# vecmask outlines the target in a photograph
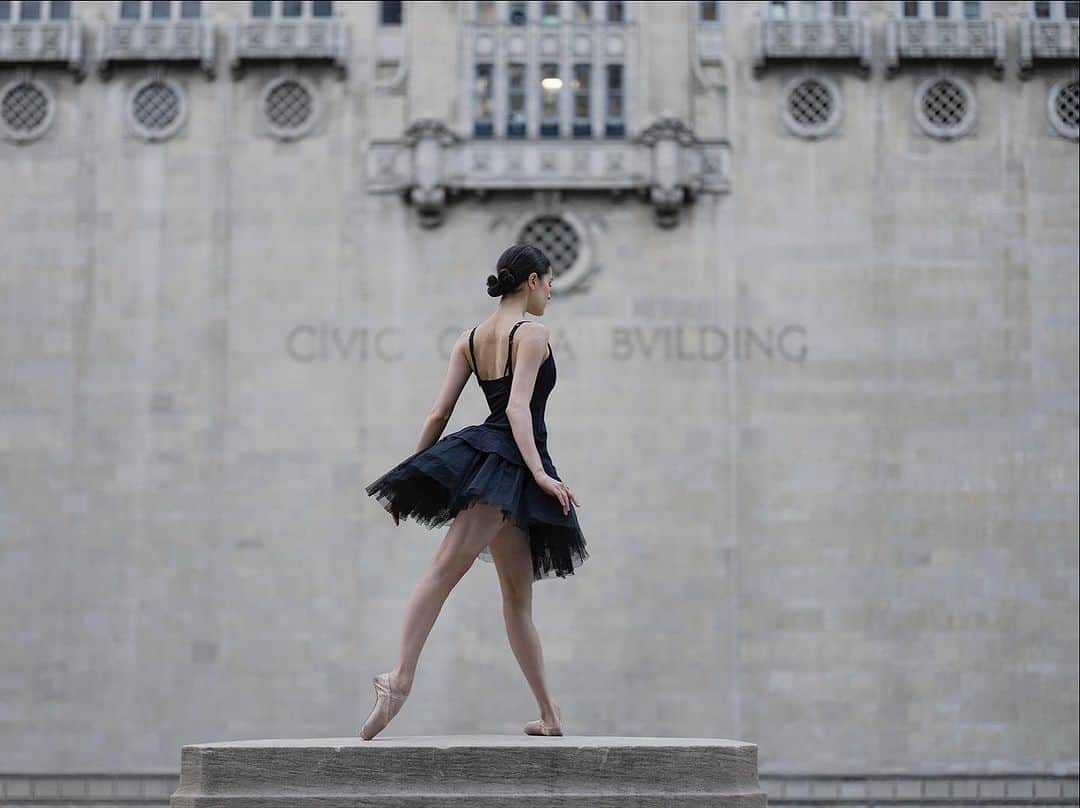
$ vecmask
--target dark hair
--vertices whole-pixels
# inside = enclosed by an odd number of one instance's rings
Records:
[[[550,261],[540,249],[530,244],[515,244],[504,251],[498,260],[496,274],[492,274],[487,277],[487,291],[490,296],[498,297],[512,292],[534,272],[543,277],[551,268]]]

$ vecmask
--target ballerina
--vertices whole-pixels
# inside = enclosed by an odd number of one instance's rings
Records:
[[[479,556],[495,564],[502,594],[504,621],[512,650],[540,708],[540,719],[523,725],[529,735],[563,735],[561,709],[548,692],[539,637],[532,619],[532,584],[545,578],[570,576],[589,556],[575,510],[581,503],[559,476],[547,450],[546,403],[556,381],[556,368],[546,325],[521,318],[524,313],[542,316],[551,297],[552,267],[546,256],[536,246],[521,244],[506,249],[497,261],[497,273],[487,276],[488,295],[501,298],[499,307],[488,319],[458,336],[443,385],[421,432],[417,451],[364,488],[388,510],[395,525],[410,517],[426,527],[437,527],[454,520],[434,557],[414,589],[406,609],[397,667],[374,677],[375,703],[359,734],[367,741],[373,738],[398,714],[411,689],[420,652],[446,598]],[[440,438],[471,372],[475,375],[491,410],[486,420]],[[502,375],[491,374],[504,343],[507,353]]]

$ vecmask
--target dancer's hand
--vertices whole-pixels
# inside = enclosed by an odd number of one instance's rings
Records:
[[[542,490],[558,499],[565,515],[569,513],[569,505],[571,501],[575,506],[580,507],[580,503],[576,497],[563,482],[552,477],[545,472],[535,477],[537,484]]]

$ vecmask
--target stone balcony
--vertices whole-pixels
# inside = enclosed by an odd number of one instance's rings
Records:
[[[1023,79],[1029,78],[1035,68],[1043,64],[1060,64],[1064,62],[1076,62],[1080,57],[1080,20],[1054,20],[1038,19],[1029,16],[1020,20],[1019,31],[1020,50],[1019,63],[1019,76]]]
[[[891,17],[886,22],[886,75],[891,77],[897,73],[904,61],[938,62],[947,61],[970,62],[989,62],[996,78],[1002,78],[1006,57],[1005,24],[999,16],[989,20],[918,19]]]
[[[430,228],[443,222],[448,195],[457,193],[535,190],[640,192],[653,202],[657,223],[665,228],[676,225],[680,208],[700,193],[723,193],[730,190],[730,145],[725,139],[701,140],[680,121],[664,118],[653,123],[636,137],[625,140],[466,140],[438,121],[427,118],[413,123],[399,140],[372,141],[367,152],[368,191],[374,193],[404,193],[419,212],[421,224]]]
[[[322,61],[332,63],[340,79],[347,77],[350,46],[348,24],[341,18],[260,19],[251,18],[243,20],[235,20],[230,31],[230,70],[235,79],[243,75],[245,62]]]
[[[180,19],[176,20],[124,20],[101,23],[98,37],[98,71],[103,79],[109,79],[116,65],[122,63],[168,62],[197,64],[210,80],[215,76],[216,54],[214,27],[212,22],[200,19]]]
[[[767,802],[759,781],[756,744],[713,738],[571,736],[545,737],[480,735],[383,737],[367,742],[355,737],[293,740],[257,740],[187,745],[182,747],[180,783],[170,800],[170,808],[243,808],[336,806],[451,808],[550,808],[765,808]]]
[[[872,59],[871,28],[866,19],[837,18],[822,20],[787,20],[763,19],[758,21],[754,30],[753,67],[755,76],[760,76],[768,66],[776,63],[809,60],[834,62],[854,62],[864,78],[870,75]]]
[[[0,21],[0,65],[29,65],[58,64],[74,72],[76,80],[82,80],[86,74],[84,55],[82,26],[78,19],[62,20],[20,21]]]

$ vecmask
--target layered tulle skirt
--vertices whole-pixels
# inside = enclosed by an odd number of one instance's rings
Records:
[[[428,528],[439,527],[449,522],[463,509],[478,501],[499,507],[505,517],[522,529],[528,538],[532,559],[534,580],[571,575],[589,556],[573,503],[565,515],[558,499],[540,489],[525,464],[508,425],[485,423],[467,427],[443,437],[429,448],[410,456],[364,488],[386,508],[394,507],[401,519],[409,518]],[[546,472],[555,479],[560,479],[546,449],[546,435],[537,438],[537,448]],[[486,546],[479,556],[486,561],[494,561]]]

